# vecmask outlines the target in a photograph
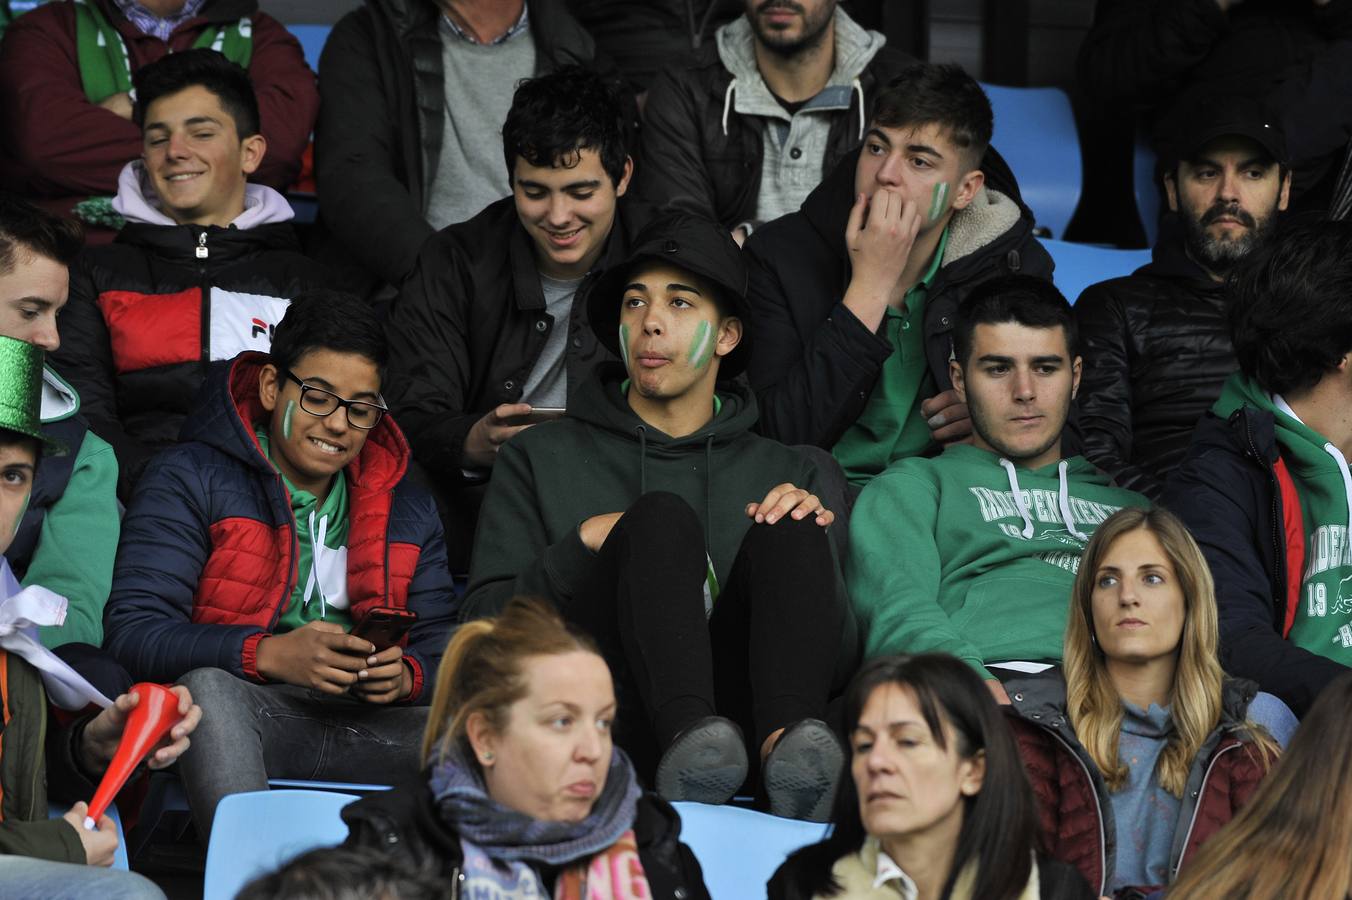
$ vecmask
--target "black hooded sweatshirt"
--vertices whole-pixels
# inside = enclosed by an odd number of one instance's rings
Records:
[[[502,447],[479,519],[465,617],[496,615],[514,594],[544,596],[566,611],[574,601],[596,555],[580,540],[579,525],[592,516],[624,511],[646,492],[667,490],[685,500],[705,524],[706,547],[719,582],[726,583],[744,536],[754,522],[745,513],[746,503],[761,501],[773,486],[788,482],[820,495],[817,466],[797,451],[752,433],[757,416],[756,399],[738,381],[718,384],[719,409],[706,425],[689,436],[674,438],[648,425],[629,407],[623,386],[626,373],[620,364],[605,364],[578,391],[563,418],[527,429]]]

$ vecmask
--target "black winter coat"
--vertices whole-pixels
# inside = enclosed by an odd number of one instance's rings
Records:
[[[1176,225],[1171,236],[1164,237],[1155,249],[1152,262],[1128,276],[1089,286],[1074,305],[1085,368],[1077,397],[1084,455],[1121,485],[1159,501],[1167,477],[1186,455],[1194,426],[1220,395],[1223,384],[1237,367],[1230,339],[1223,285],[1212,280],[1185,252]]]
[[[335,286],[328,270],[301,254],[296,232],[289,223],[262,224],[249,229],[132,223],[123,227],[114,244],[88,248],[71,269],[69,300],[61,315],[62,343],[51,363],[80,395],[81,412],[94,432],[113,446],[119,465],[119,496],[125,501],[151,454],[176,441],[184,418],[196,408],[197,395],[213,361],[226,361],[245,348],[266,351],[287,301],[306,290]]]
[[[811,193],[799,212],[786,215],[757,230],[745,245],[749,268],[749,299],[756,345],[747,372],[761,408],[760,433],[790,445],[812,444],[829,450],[863,411],[886,359],[895,350],[884,334],[868,330],[841,302],[850,281],[850,267],[844,235],[852,200],[857,151],[844,158],[827,179]],[[938,270],[928,292],[923,317],[927,359],[932,379],[940,392],[951,388],[948,366],[953,319],[959,302],[979,283],[1014,271],[1050,279],[1054,263],[1033,234],[1033,218],[1019,200],[1017,185],[1004,162],[992,148],[983,163],[988,185],[1005,195],[1005,204],[1018,203],[1019,217],[1008,228]],[[981,215],[982,192],[972,206],[953,217]],[[946,256],[955,250],[952,237]]]
[[[713,219],[729,229],[754,219],[762,179],[763,147],[763,119],[736,114],[729,106],[728,88],[733,78],[722,62],[713,36],[686,61],[668,68],[656,78],[646,104],[642,151],[643,165],[636,170],[636,191],[655,205],[672,204]],[[883,45],[858,78],[862,90],[852,93],[849,109],[832,112],[827,149],[821,164],[824,179],[860,144],[860,123],[869,121],[878,92],[891,78],[916,61],[898,49]],[[861,92],[867,106],[859,109]]]
[[[1301,598],[1288,598],[1286,549],[1282,499],[1274,469],[1279,453],[1272,413],[1244,406],[1224,420],[1209,412],[1198,424],[1189,454],[1169,480],[1164,496],[1165,505],[1179,515],[1201,547],[1215,580],[1220,627],[1222,665],[1229,674],[1258,682],[1260,689],[1281,698],[1299,716],[1303,716],[1324,686],[1348,669],[1335,662],[1310,652],[1284,639],[1283,632],[1288,604]]]
[[[322,103],[316,128],[315,165],[322,221],[351,255],[383,280],[397,286],[412,269],[420,247],[435,231],[424,217],[427,194],[443,145],[445,91],[442,50],[437,21],[440,14],[434,0],[366,0],[366,5],[345,15],[335,26],[324,47],[319,66]],[[594,41],[568,12],[562,0],[529,0],[530,32],[536,48],[536,73],[546,73],[568,64],[590,65],[594,60]]]
[[[471,900],[459,897],[460,869],[463,857],[459,834],[439,815],[424,774],[414,780],[406,781],[390,791],[373,794],[343,808],[342,815],[350,830],[345,846],[381,849],[410,870],[441,873],[450,885],[449,900]],[[655,900],[710,900],[700,867],[691,850],[679,841],[681,822],[674,808],[655,795],[645,793],[639,801],[633,826],[640,859]]]
[[[1352,105],[1346,89],[1352,75],[1352,0],[1332,0],[1324,7],[1300,0],[1246,0],[1223,13],[1215,0],[1098,0],[1093,27],[1081,45],[1077,66],[1078,82],[1097,105],[1114,110],[1146,109],[1158,151],[1167,152],[1170,138],[1180,132],[1180,120],[1200,99],[1227,92],[1261,98],[1283,129],[1293,166],[1293,201],[1318,185],[1317,194],[1326,194],[1352,130]]]

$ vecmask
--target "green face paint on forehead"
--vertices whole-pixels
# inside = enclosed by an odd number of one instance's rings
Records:
[[[709,321],[703,319],[697,326],[688,355],[688,360],[696,369],[701,369],[707,366],[712,358],[715,344],[713,327]]]
[[[929,221],[932,222],[938,219],[946,209],[946,203],[949,185],[945,182],[941,182],[933,187],[932,198],[928,216]]]
[[[282,429],[284,438],[289,440],[291,438],[293,421],[295,409],[295,402],[289,400],[285,409],[282,424]]]
[[[626,324],[619,324],[619,345],[622,361],[627,371],[630,367],[630,361],[628,344],[629,342],[629,330]]]

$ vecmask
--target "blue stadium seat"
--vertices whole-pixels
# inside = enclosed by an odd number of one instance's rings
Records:
[[[118,844],[114,857],[112,869],[129,870],[129,860],[126,840],[119,812],[115,804],[110,804],[106,814],[115,822],[118,840]],[[60,818],[70,808],[56,804],[49,804],[49,818]]]
[[[1053,281],[1072,304],[1076,301],[1083,290],[1090,285],[1109,279],[1131,274],[1135,270],[1151,261],[1151,250],[1124,250],[1046,239],[1040,241],[1053,258],[1055,265]]]
[[[381,784],[337,782],[299,780],[294,779],[269,779],[269,785],[271,789],[287,788],[307,790],[328,791],[363,794],[390,790],[393,786]]]
[[[204,900],[230,900],[253,878],[277,868],[296,856],[314,848],[342,843],[349,831],[340,816],[340,809],[359,798],[355,795],[323,791],[275,790],[228,795],[218,805],[208,849],[204,882]]]
[[[712,900],[744,900],[755,897],[764,897],[766,882],[792,851],[822,839],[828,827],[822,824],[782,818],[755,811],[729,806],[718,806],[689,802],[673,803],[682,820],[681,840],[689,846],[699,861]]]
[[[321,51],[333,26],[327,24],[289,24],[285,27],[300,41],[306,62],[312,70],[317,72]]]
[[[994,109],[994,133],[992,142],[1010,166],[1018,181],[1024,202],[1034,211],[1037,227],[1047,229],[1051,237],[1062,238],[1080,200],[1082,185],[1082,165],[1080,144],[1069,98],[1058,88],[1016,88],[982,84]]]
[[[1145,232],[1148,246],[1153,247],[1157,240],[1159,228],[1159,219],[1161,212],[1160,187],[1155,180],[1156,156],[1144,135],[1138,133],[1133,147],[1133,187],[1139,217]]]

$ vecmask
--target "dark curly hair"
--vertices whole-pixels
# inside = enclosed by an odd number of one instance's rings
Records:
[[[581,66],[566,66],[549,74],[520,81],[503,128],[503,149],[510,185],[518,156],[536,167],[562,166],[568,169],[577,163],[579,150],[589,149],[598,153],[603,167],[616,186],[622,180],[628,155],[626,114],[620,86]]]
[[[1352,222],[1322,221],[1280,231],[1268,244],[1245,259],[1233,273],[1226,287],[1231,301],[1230,320],[1234,348],[1241,371],[1269,392],[1284,394],[1311,388],[1352,350]]]

